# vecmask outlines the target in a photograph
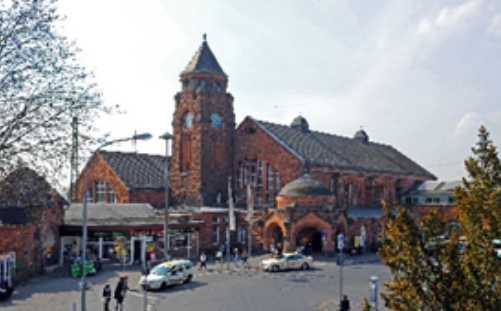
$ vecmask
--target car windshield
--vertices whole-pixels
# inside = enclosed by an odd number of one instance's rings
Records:
[[[151,274],[156,275],[164,275],[168,273],[171,269],[165,266],[160,265],[155,267],[154,267],[151,272]]]
[[[495,248],[501,248],[501,239],[495,239],[497,240],[493,240],[493,244]]]

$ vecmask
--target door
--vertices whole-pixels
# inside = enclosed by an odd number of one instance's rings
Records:
[[[296,265],[297,265],[296,263],[295,256],[288,256],[286,259],[286,265],[288,269],[296,269]]]
[[[172,285],[180,284],[183,282],[184,278],[184,270],[182,266],[175,266],[172,270],[171,275],[169,279],[169,284]]]

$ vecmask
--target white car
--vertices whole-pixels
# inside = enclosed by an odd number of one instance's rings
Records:
[[[147,276],[143,276],[140,278],[139,285],[147,289],[164,289],[168,286],[175,285],[180,285],[192,281],[194,273],[193,272],[193,265],[191,261],[182,259],[180,260],[173,260],[162,263],[154,267]]]
[[[313,258],[309,256],[305,256],[301,254],[297,253],[284,253],[281,255],[268,259],[264,259],[261,263],[263,270],[273,272],[277,272],[283,270],[295,269],[299,269],[306,270],[311,268],[313,263]]]

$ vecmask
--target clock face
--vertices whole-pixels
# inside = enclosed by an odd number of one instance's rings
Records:
[[[188,112],[184,117],[184,127],[187,128],[191,128],[193,125],[193,114],[190,112]]]
[[[211,124],[213,128],[220,128],[222,124],[222,119],[220,115],[216,113],[213,113],[211,116]]]

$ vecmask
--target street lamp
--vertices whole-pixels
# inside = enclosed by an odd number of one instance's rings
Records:
[[[170,152],[169,145],[169,141],[175,137],[168,132],[166,132],[158,138],[165,140],[165,151],[166,161],[164,174],[165,182],[165,198],[164,221],[164,256],[165,260],[168,260],[170,247],[169,242],[168,230],[169,212],[169,158]]]
[[[86,311],[86,277],[85,264],[86,260],[87,238],[87,185],[87,177],[86,173],[83,177],[83,183],[84,187],[83,196],[82,221],[82,241],[81,250],[82,254],[81,271],[82,275],[81,276],[81,311]],[[148,133],[143,133],[141,134],[136,134],[130,137],[123,138],[111,140],[103,143],[95,149],[94,154],[103,148],[115,144],[129,141],[146,140],[151,139],[152,135]]]

